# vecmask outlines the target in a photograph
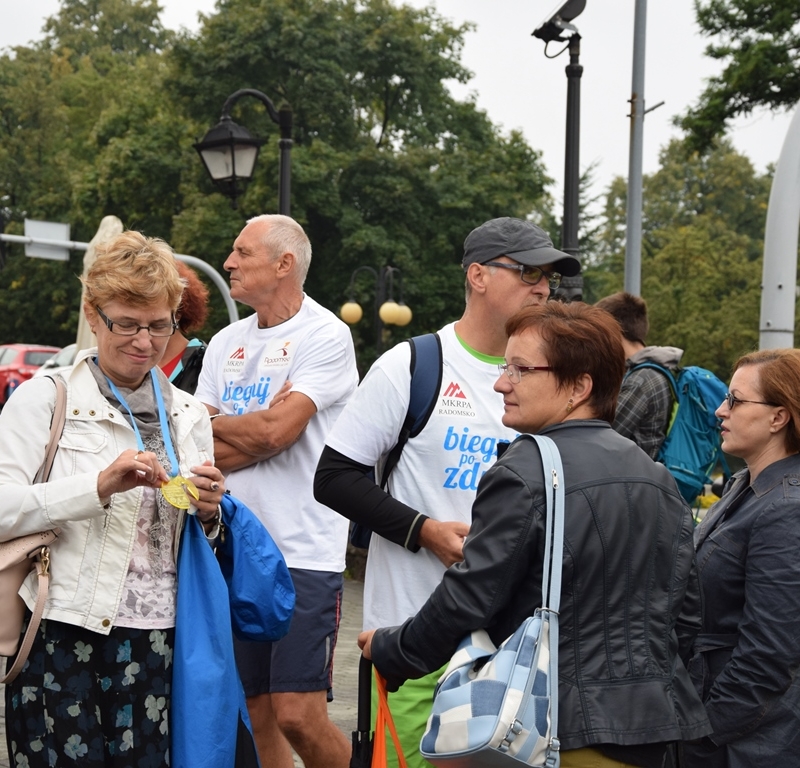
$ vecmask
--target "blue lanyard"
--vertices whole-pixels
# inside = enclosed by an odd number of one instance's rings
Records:
[[[172,477],[179,475],[180,469],[170,434],[163,397],[154,368],[150,370],[158,411],[164,446],[172,467]],[[126,401],[118,389],[110,379],[106,377],[113,394],[129,414],[132,427],[136,436],[138,449],[143,452],[146,450],[135,419]]]

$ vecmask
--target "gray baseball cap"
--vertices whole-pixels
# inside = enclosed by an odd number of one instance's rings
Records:
[[[501,256],[506,256],[521,264],[532,266],[552,264],[554,270],[567,277],[576,276],[580,271],[580,262],[578,258],[554,248],[552,241],[545,231],[534,223],[516,218],[504,217],[490,220],[470,232],[464,243],[464,255],[461,262],[465,269],[472,263],[485,263]]]

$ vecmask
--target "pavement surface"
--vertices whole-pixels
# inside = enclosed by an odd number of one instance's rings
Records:
[[[356,726],[357,704],[357,681],[360,652],[356,644],[356,639],[361,627],[362,619],[363,582],[345,580],[342,613],[338,640],[334,658],[334,700],[329,706],[329,717],[349,739]],[[5,710],[5,696],[4,686],[0,685],[0,768],[10,768],[6,747]],[[302,768],[303,764],[296,756],[295,767]]]

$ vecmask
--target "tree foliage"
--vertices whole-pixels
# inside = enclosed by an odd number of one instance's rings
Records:
[[[414,311],[411,326],[387,329],[384,344],[433,329],[458,316],[463,303],[463,273],[459,264],[464,238],[472,228],[495,216],[533,217],[558,238],[559,228],[540,155],[517,132],[502,133],[472,101],[452,98],[446,83],[470,79],[459,58],[468,26],[453,26],[431,8],[415,9],[381,0],[221,0],[196,33],[173,34],[162,27],[154,0],[62,0],[59,12],[47,23],[42,41],[0,54],[0,206],[6,231],[21,234],[23,218],[70,222],[73,239],[88,241],[105,215],[117,215],[125,225],[165,239],[179,252],[201,257],[219,271],[246,216],[277,211],[278,131],[257,99],[240,99],[232,117],[265,140],[254,177],[235,212],[207,179],[192,145],[217,119],[225,99],[239,88],[255,88],[293,109],[292,214],[309,232],[314,253],[307,292],[334,311],[349,298],[350,278],[359,266],[400,268],[394,287]],[[659,171],[644,180],[643,292],[653,316],[651,342],[684,346],[687,361],[704,365],[724,376],[735,356],[755,345],[757,339],[760,259],[770,177],[756,175],[749,161],[723,142],[702,156],[677,141],[662,150]],[[74,338],[77,322],[82,254],[73,253],[68,264],[25,258],[20,246],[10,246],[0,277],[0,340],[68,343]],[[626,187],[622,178],[611,183],[600,216],[586,217],[592,169],[581,179],[586,299],[592,301],[623,287]],[[364,319],[353,329],[362,367],[372,361],[375,341],[372,323],[376,286],[365,270],[353,283],[354,298],[364,306]],[[210,320],[201,335],[208,337],[228,321],[224,304],[214,288]],[[707,9],[744,8],[777,38],[780,30],[742,0],[706,4]],[[795,16],[790,16],[783,39],[791,37]]]
[[[452,26],[429,8],[398,7],[385,0],[221,0],[196,34],[173,35],[161,27],[155,0],[63,0],[41,43],[0,56],[0,187],[10,231],[19,231],[23,217],[71,222],[74,239],[89,240],[103,215],[117,214],[127,226],[166,239],[177,251],[199,256],[220,270],[244,218],[209,183],[191,144],[215,122],[225,98],[240,88],[255,88],[293,109],[292,214],[308,230],[314,251],[307,292],[334,310],[346,300],[351,274],[359,265],[400,267],[405,299],[415,314],[411,327],[388,330],[386,342],[434,328],[457,316],[463,303],[463,274],[458,263],[466,233],[493,216],[549,215],[548,180],[539,156],[518,133],[502,134],[473,102],[453,99],[446,85],[449,80],[467,81],[470,75],[459,62],[466,26]],[[67,342],[75,330],[80,259],[69,265],[33,263],[13,253],[0,277],[0,298],[22,295],[16,320],[0,317],[0,338],[14,339],[26,327],[30,339]],[[240,202],[245,215],[277,211],[277,129],[257,99],[241,99],[232,117],[269,141],[262,150],[254,179]],[[371,359],[375,333],[367,319],[353,330],[364,364]],[[360,277],[354,289],[369,319],[376,287]],[[227,314],[216,296],[206,336],[227,322]],[[38,272],[46,275],[38,286],[52,285],[33,296],[25,287]],[[68,296],[66,301],[55,301],[56,286]]]
[[[724,134],[729,121],[738,115],[747,114],[760,107],[781,111],[793,107],[800,99],[800,5],[794,0],[695,0],[697,19],[702,33],[715,38],[706,50],[707,55],[724,63],[723,72],[710,79],[697,104],[679,122],[688,131],[692,149],[707,149],[716,137]]]
[[[642,295],[648,304],[651,327],[648,344],[677,346],[685,350],[684,364],[697,364],[712,370],[724,379],[729,376],[732,364],[738,356],[757,347],[763,234],[771,180],[769,175],[757,175],[750,161],[726,142],[704,155],[688,151],[685,143],[674,141],[661,151],[659,171],[644,178],[642,265]],[[617,177],[606,196],[605,219],[598,256],[586,269],[587,298],[592,301],[624,288],[626,183]]]

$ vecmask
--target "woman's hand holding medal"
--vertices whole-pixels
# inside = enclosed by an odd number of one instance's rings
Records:
[[[138,486],[145,486],[160,488],[163,482],[169,481],[169,476],[158,460],[154,453],[129,449],[124,451],[104,470],[99,473],[97,489],[100,499],[107,500],[115,493],[127,491]]]
[[[194,475],[188,479],[198,492],[197,498],[193,498],[191,503],[197,510],[197,516],[203,522],[211,522],[217,518],[220,501],[225,491],[223,474],[209,460],[200,465],[190,468]]]
[[[159,489],[170,504],[180,509],[189,509],[192,505],[196,508],[201,521],[206,522],[215,518],[224,492],[224,476],[209,460],[202,465],[190,468],[194,475],[188,478],[177,475],[171,478],[154,453],[130,449],[125,451],[98,475],[98,497],[105,502],[114,494],[127,491],[138,486],[146,486]]]

